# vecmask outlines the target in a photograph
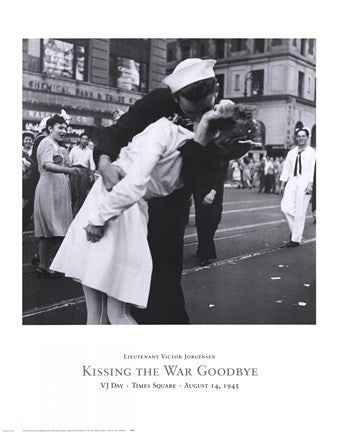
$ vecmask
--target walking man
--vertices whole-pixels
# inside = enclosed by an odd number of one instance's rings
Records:
[[[295,133],[297,146],[290,150],[286,158],[280,179],[281,183],[280,189],[280,193],[283,197],[281,204],[281,209],[285,216],[289,226],[291,234],[290,240],[287,247],[297,247],[301,244],[305,223],[306,213],[313,187],[314,173],[316,157],[316,151],[309,146],[309,132],[307,128],[298,128]]]

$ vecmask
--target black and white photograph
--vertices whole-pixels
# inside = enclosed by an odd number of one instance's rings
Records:
[[[14,0],[3,7],[1,55],[3,157],[2,164],[2,290],[0,378],[1,384],[0,432],[336,432],[334,389],[336,385],[335,318],[336,292],[335,273],[336,217],[334,159],[335,91],[335,27],[333,10],[310,2],[194,2],[110,1],[48,3],[38,0],[21,3]]]
[[[316,39],[295,38],[201,39],[23,39],[23,109],[22,130],[23,216],[23,324],[316,324]]]

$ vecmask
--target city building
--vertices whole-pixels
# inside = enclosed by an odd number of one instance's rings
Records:
[[[294,144],[294,131],[300,124],[310,128],[311,132],[312,145],[316,146],[316,122],[315,118],[316,96],[316,41],[312,39],[167,39],[167,74],[182,60],[195,57],[216,59],[215,71],[219,85],[219,97],[224,98],[229,98],[236,102],[242,102],[254,105],[258,108],[256,114],[260,124],[261,140],[269,155],[283,155]]]
[[[85,131],[95,142],[101,128],[112,124],[118,116],[150,90],[159,86],[166,72],[166,40],[160,39],[23,39],[23,130],[36,130],[42,118],[59,112],[63,108],[71,117],[67,138],[69,142],[75,142],[80,134]]]

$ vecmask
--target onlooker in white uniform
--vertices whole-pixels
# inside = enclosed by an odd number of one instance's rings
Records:
[[[280,179],[281,183],[280,190],[280,194],[284,194],[281,203],[281,209],[287,220],[291,233],[291,237],[290,242],[286,245],[289,247],[295,247],[300,245],[305,224],[306,213],[312,191],[313,185],[314,172],[316,157],[316,151],[309,146],[309,131],[305,128],[300,128],[295,131],[297,147],[290,150],[286,158]]]

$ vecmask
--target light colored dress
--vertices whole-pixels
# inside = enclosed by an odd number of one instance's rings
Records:
[[[240,167],[238,163],[239,162],[234,161],[232,165],[232,177],[233,181],[241,181],[241,172]]]
[[[131,143],[121,151],[119,158],[113,163],[125,170],[126,176],[109,192],[105,190],[101,177],[96,181],[82,207],[73,222],[51,266],[52,270],[63,272],[67,276],[79,281],[84,285],[105,293],[121,301],[129,303],[141,308],[146,308],[148,299],[152,269],[152,261],[147,239],[148,208],[146,199],[165,196],[182,187],[181,175],[182,158],[178,149],[186,139],[193,138],[193,133],[163,118],[147,127],[141,134],[134,137]],[[89,223],[106,226],[103,238],[97,243],[87,242],[84,228]]]
[[[36,188],[34,204],[34,233],[35,237],[64,237],[73,219],[72,214],[71,203],[70,184],[68,174],[45,171],[44,164],[48,162],[55,164],[64,166],[66,162],[63,149],[53,140],[49,137],[45,137],[40,143],[37,150],[37,159],[40,178]]]

